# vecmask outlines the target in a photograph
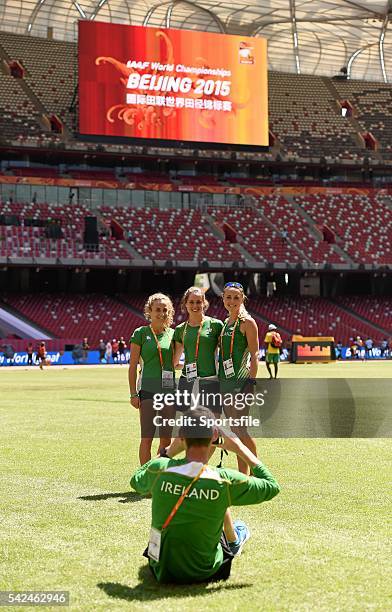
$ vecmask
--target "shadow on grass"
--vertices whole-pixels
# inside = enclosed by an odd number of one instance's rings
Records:
[[[130,587],[119,583],[107,582],[98,583],[97,586],[110,597],[116,599],[121,599],[127,601],[150,601],[172,597],[180,598],[183,597],[194,597],[200,595],[210,595],[222,591],[232,591],[247,588],[253,586],[251,583],[241,583],[233,584],[223,581],[212,583],[204,583],[188,585],[174,585],[158,584],[152,574],[147,564],[139,569],[139,576],[140,583],[134,587]]]
[[[105,493],[93,495],[85,496],[78,497],[78,499],[86,501],[102,501],[114,498],[123,498],[118,500],[119,503],[133,503],[138,502],[146,498],[135,492],[127,491],[128,492],[112,493]]]

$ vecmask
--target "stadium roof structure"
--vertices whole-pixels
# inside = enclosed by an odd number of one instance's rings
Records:
[[[332,76],[345,66],[351,78],[389,82],[392,80],[392,32],[388,27],[392,12],[392,0],[171,0],[0,0],[0,29],[39,36],[47,36],[48,28],[52,28],[54,38],[66,40],[77,40],[77,20],[83,19],[159,27],[168,27],[266,37],[268,41],[269,55],[269,66],[271,70]]]

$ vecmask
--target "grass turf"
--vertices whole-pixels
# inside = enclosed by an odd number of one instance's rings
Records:
[[[390,470],[391,448],[389,439],[264,439],[258,441],[258,452],[282,485],[282,493],[271,502],[254,507],[234,508],[233,515],[247,521],[253,534],[241,557],[233,561],[232,578],[226,583],[188,587],[156,586],[141,555],[148,537],[151,502],[129,491],[128,479],[137,465],[138,427],[137,412],[128,406],[126,368],[102,368],[50,368],[45,371],[4,368],[0,373],[0,462],[1,484],[0,543],[0,588],[22,590],[70,590],[71,610],[114,610],[118,609],[195,610],[387,610],[390,605],[387,577],[389,558],[387,531],[390,514],[390,500],[387,492]],[[284,365],[281,370],[282,377],[389,377],[392,364],[375,362],[302,366]]]

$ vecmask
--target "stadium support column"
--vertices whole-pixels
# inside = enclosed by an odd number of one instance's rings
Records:
[[[25,293],[29,292],[30,288],[30,270],[29,268],[25,268],[20,271],[20,291]]]
[[[86,272],[82,271],[77,268],[72,272],[71,283],[71,291],[77,293],[84,293],[86,289]]]

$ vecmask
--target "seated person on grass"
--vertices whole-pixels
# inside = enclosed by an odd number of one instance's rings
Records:
[[[233,506],[256,504],[270,500],[278,494],[279,486],[270,472],[252,452],[231,432],[217,431],[213,424],[214,414],[207,409],[201,407],[183,414],[191,420],[179,430],[185,453],[185,459],[174,459],[169,456],[174,452],[170,446],[162,452],[163,456],[151,460],[137,470],[131,480],[131,486],[141,495],[152,494],[152,525],[149,544],[143,555],[148,557],[151,570],[158,582],[185,584],[227,579],[230,574],[232,559],[240,554],[243,546],[250,536],[249,528],[241,521],[233,522],[229,508]],[[252,475],[248,476],[233,469],[208,466],[212,443],[218,438],[218,433],[224,436],[218,446],[234,453],[248,464]],[[179,445],[174,449],[179,453]]]

